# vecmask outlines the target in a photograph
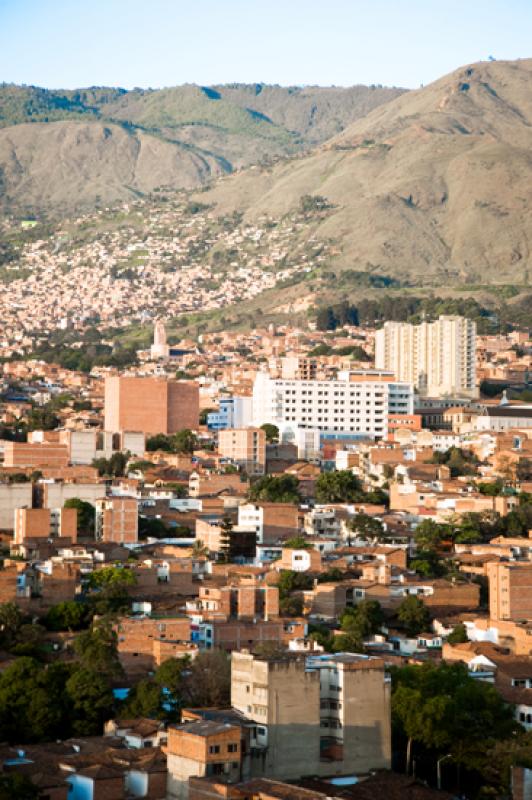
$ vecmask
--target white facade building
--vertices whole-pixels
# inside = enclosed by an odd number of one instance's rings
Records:
[[[256,427],[268,422],[277,425],[284,435],[292,428],[295,436],[297,431],[331,433],[335,432],[353,434],[363,437],[386,438],[388,431],[388,414],[413,414],[413,386],[407,383],[395,381],[390,373],[375,370],[339,372],[337,380],[294,380],[272,379],[268,373],[259,372],[255,380],[253,392],[253,419]],[[315,434],[312,442],[315,446]]]
[[[437,397],[448,395],[471,397],[478,396],[476,381],[476,324],[471,320],[458,316],[441,316],[434,322],[423,322],[418,325],[389,321],[375,334],[375,368],[390,370],[398,380],[412,382],[421,395]]]
[[[207,416],[207,425],[209,429],[214,430],[239,429],[253,426],[253,401],[251,396],[233,396],[220,399],[218,411],[210,412]]]

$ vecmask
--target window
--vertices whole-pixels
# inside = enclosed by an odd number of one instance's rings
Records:
[[[238,752],[238,744],[234,743],[228,745],[228,752],[233,753]]]
[[[220,751],[220,746],[218,745],[213,745],[209,746],[209,753],[212,754],[218,754]]]

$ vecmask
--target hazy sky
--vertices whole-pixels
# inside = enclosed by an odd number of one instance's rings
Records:
[[[158,87],[184,83],[263,82],[284,84],[352,85],[376,83],[414,87],[425,84],[466,63],[489,58],[510,59],[532,56],[532,0],[19,0],[0,0],[0,81],[66,88],[95,85]]]

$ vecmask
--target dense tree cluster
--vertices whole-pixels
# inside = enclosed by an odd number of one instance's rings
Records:
[[[339,303],[317,309],[316,323],[319,330],[334,330],[345,325],[377,325],[387,320],[412,322],[417,324],[422,318],[435,319],[441,314],[455,314],[467,317],[476,321],[479,333],[493,333],[510,329],[515,325],[532,326],[532,296],[528,295],[511,304],[499,301],[496,311],[482,305],[472,297],[442,298],[433,296],[421,297],[408,294],[383,294],[376,298],[362,298],[354,304],[346,300]]]
[[[248,492],[248,499],[252,502],[265,501],[263,502],[286,503],[296,503],[300,502],[299,482],[296,477],[288,474],[284,474],[279,476],[266,475],[254,481],[251,485]]]
[[[388,495],[379,488],[369,492],[364,492],[360,479],[349,470],[339,470],[334,471],[321,473],[316,482],[315,493],[316,502],[324,504],[333,503],[345,503],[362,502],[378,504],[388,504]]]
[[[198,445],[197,438],[191,430],[184,429],[172,435],[159,434],[149,437],[146,442],[146,450],[151,452],[160,450],[165,452],[191,454]]]

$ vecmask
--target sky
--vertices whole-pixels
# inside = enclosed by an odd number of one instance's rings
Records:
[[[489,58],[510,59],[532,57],[532,0],[0,0],[0,81],[31,84],[52,88],[72,88],[95,85],[153,88],[188,83],[204,85],[233,82],[260,82],[287,85],[325,85],[382,84],[414,88],[428,83],[465,64]]]

